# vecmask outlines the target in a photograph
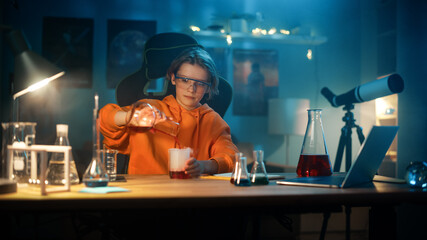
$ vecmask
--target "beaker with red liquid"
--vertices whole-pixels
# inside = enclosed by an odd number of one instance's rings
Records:
[[[306,131],[304,138],[301,152],[296,172],[299,177],[318,176],[329,176],[332,174],[332,170],[328,152],[325,140],[321,117],[322,109],[308,109],[308,121]]]
[[[186,173],[185,169],[185,165],[186,161],[190,158],[190,155],[192,151],[191,148],[185,148],[181,149],[177,148],[173,148],[169,149],[169,175],[171,179],[188,179],[192,177],[190,175]]]

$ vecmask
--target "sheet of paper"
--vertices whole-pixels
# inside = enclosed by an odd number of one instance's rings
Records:
[[[202,178],[218,179],[221,180],[230,180],[231,176],[231,173],[220,173],[222,174],[217,174],[205,176],[202,176]],[[277,174],[267,174],[268,179],[270,180],[285,179],[285,176]]]
[[[111,187],[108,186],[104,187],[84,188],[78,192],[85,193],[90,193],[103,194],[117,192],[129,192],[130,190],[119,187]]]

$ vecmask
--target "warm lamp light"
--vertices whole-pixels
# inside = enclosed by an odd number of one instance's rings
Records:
[[[31,51],[21,31],[14,30],[7,34],[7,39],[11,48],[15,58],[14,65],[14,74],[13,97],[14,100],[19,97],[48,84],[49,82],[58,78],[64,74],[64,72],[39,55]]]
[[[269,102],[268,127],[269,134],[283,135],[285,136],[286,150],[286,164],[288,164],[289,154],[289,135],[295,135],[304,136],[307,125],[307,110],[309,107],[309,99],[287,98],[289,99],[270,99]]]
[[[14,75],[12,92],[14,105],[18,98],[28,93],[36,90],[46,85],[50,82],[60,77],[66,73],[39,55],[32,51],[30,49],[21,31],[13,30],[7,34],[7,39],[15,58],[14,65]],[[16,112],[17,116],[16,121],[18,121],[19,115],[19,111],[17,108]]]

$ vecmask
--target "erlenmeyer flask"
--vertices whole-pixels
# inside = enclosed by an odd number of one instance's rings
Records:
[[[92,134],[93,144],[92,159],[83,176],[82,182],[83,181],[87,187],[103,187],[108,185],[109,180],[109,176],[102,162],[101,157],[101,149],[99,148],[100,140],[99,123],[100,119],[98,117],[98,94],[95,94],[95,107],[93,110],[93,119]]]
[[[243,153],[239,152],[238,152],[236,153],[235,154],[235,164],[233,170],[231,174],[230,183],[233,184],[234,184],[234,181],[236,177],[237,171],[235,170],[239,168],[240,158],[243,157]]]
[[[247,170],[247,158],[245,157],[240,157],[237,169],[235,171],[234,185],[237,186],[250,186],[251,184],[249,174]]]
[[[262,150],[255,150],[254,152],[253,150],[254,163],[251,172],[251,184],[256,185],[267,185],[270,183],[269,182],[267,174],[263,160],[264,158],[264,151]]]
[[[57,153],[53,152],[49,160],[49,164],[48,169],[46,174],[47,178],[48,184],[55,185],[65,185],[64,172],[64,153]],[[57,137],[55,141],[55,145],[70,146],[68,138],[68,124],[56,124]],[[70,184],[79,184],[79,178],[76,167],[75,162],[71,154],[70,165]]]
[[[175,122],[169,117],[165,117],[163,113],[156,109],[148,103],[139,101],[132,105],[131,116],[127,125],[135,131],[143,132],[152,129],[162,132],[176,138],[179,128],[179,123]]]
[[[322,123],[321,118],[322,109],[308,109],[308,122],[306,132],[304,138],[301,152],[297,168],[297,172],[298,176],[302,177],[313,176],[328,176],[332,174],[331,163],[330,163],[328,151],[326,145]]]
[[[82,182],[83,181],[87,187],[102,187],[107,186],[109,181],[109,177],[107,172],[101,161],[101,159],[96,157],[92,157],[92,159],[90,163],[83,176]]]

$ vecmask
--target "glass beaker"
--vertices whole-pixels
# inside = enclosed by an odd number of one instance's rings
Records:
[[[54,152],[51,156],[49,162],[48,168],[47,170],[46,177],[48,184],[55,185],[65,185],[64,173],[65,169],[64,168],[65,164],[64,160],[64,153],[58,153]],[[57,137],[54,144],[62,146],[71,146],[68,139],[68,125],[64,124],[56,124]],[[70,184],[79,184],[79,178],[75,162],[71,154],[70,165]]]
[[[170,117],[166,117],[162,112],[152,106],[148,103],[139,101],[133,104],[131,111],[131,116],[127,123],[130,129],[140,132],[144,132],[152,129],[155,131],[159,131],[172,137],[175,137],[175,141],[179,130],[179,123],[175,122]],[[177,142],[179,149],[179,142]]]
[[[262,150],[254,150],[253,153],[254,162],[251,171],[251,184],[256,185],[268,185],[269,181],[264,163],[264,151]]]
[[[322,109],[308,109],[308,122],[304,138],[301,152],[296,172],[299,177],[316,176],[328,176],[332,174],[332,170],[328,152],[325,140],[321,117]]]
[[[113,149],[109,149],[104,146],[104,149],[100,150],[101,152],[100,156],[109,177],[109,181],[111,182],[116,181],[117,175],[117,160],[118,150]]]
[[[2,123],[3,136],[2,137],[2,147],[1,170],[1,177],[16,181],[18,183],[29,183],[31,170],[31,155],[30,151],[19,151],[17,150],[11,151],[12,157],[11,156],[12,161],[10,163],[8,156],[7,145],[20,146],[30,146],[35,143],[36,129],[37,123],[31,122],[8,122],[6,123]],[[37,178],[37,176],[33,176],[31,177]]]
[[[191,176],[185,172],[185,163],[190,157],[192,150],[191,148],[177,149],[179,148],[172,148],[168,150],[169,154],[169,175],[171,179],[187,179],[191,178]]]

